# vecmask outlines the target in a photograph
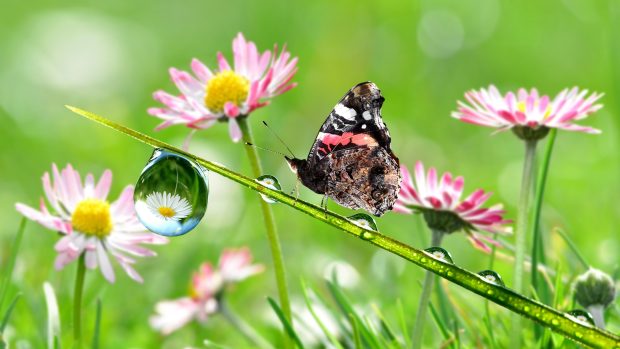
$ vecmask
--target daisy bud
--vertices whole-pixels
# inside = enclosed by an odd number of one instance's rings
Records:
[[[598,305],[604,308],[613,303],[616,297],[616,292],[614,280],[608,275],[598,269],[590,268],[588,271],[581,275],[575,280],[574,286],[574,295],[577,302],[585,308]]]

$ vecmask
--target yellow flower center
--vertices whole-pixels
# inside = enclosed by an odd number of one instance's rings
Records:
[[[517,110],[523,113],[527,112],[526,111],[526,103],[523,101],[521,101],[517,103]],[[550,116],[551,112],[551,107],[549,106],[548,105],[543,116],[543,119],[546,119]],[[534,108],[538,108],[539,104],[539,102],[538,100],[534,102]]]
[[[248,95],[250,86],[249,80],[231,70],[226,70],[218,73],[209,80],[206,87],[205,105],[210,111],[218,113],[224,111],[224,106],[228,101],[239,107],[246,99]]]
[[[173,209],[169,207],[163,206],[158,208],[158,212],[164,217],[168,218],[172,218],[176,213],[174,209]]]
[[[99,238],[103,238],[109,235],[113,228],[112,220],[111,219],[110,206],[108,202],[98,199],[85,199],[78,204],[71,218],[73,229],[87,235],[95,236]]]

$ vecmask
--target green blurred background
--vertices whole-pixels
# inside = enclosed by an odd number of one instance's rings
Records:
[[[14,208],[15,201],[35,205],[43,193],[40,178],[54,164],[72,163],[82,174],[112,169],[115,177],[110,199],[115,199],[123,186],[135,182],[152,149],[131,139],[75,116],[63,107],[66,103],[90,110],[179,146],[189,130],[178,126],[155,133],[153,129],[159,120],[146,114],[147,107],[158,105],[150,96],[157,88],[177,93],[166,72],[171,66],[186,70],[194,56],[214,68],[218,49],[231,58],[231,39],[241,31],[262,50],[286,42],[292,54],[299,57],[298,87],[274,100],[272,105],[251,114],[257,145],[282,151],[282,147],[259,122],[267,121],[300,157],[306,154],[322,122],[339,98],[354,84],[368,79],[378,84],[387,100],[382,111],[393,138],[393,150],[410,169],[417,160],[466,177],[466,193],[480,187],[494,192],[491,203],[503,202],[514,219],[524,147],[510,132],[491,136],[492,130],[458,122],[449,116],[466,90],[495,84],[503,91],[529,86],[551,95],[573,85],[605,93],[605,108],[582,123],[604,130],[601,136],[560,132],[550,171],[543,217],[545,232],[556,226],[565,229],[591,264],[610,273],[617,267],[620,244],[618,238],[620,179],[618,96],[620,85],[620,1],[579,0],[525,1],[478,0],[468,1],[396,1],[374,2],[348,1],[188,1],[7,1],[0,13],[0,190],[1,251],[3,259],[11,249],[9,242],[20,219]],[[216,175],[210,175],[211,191],[208,213],[196,230],[157,249],[159,257],[139,261],[137,268],[146,280],[142,286],[121,275],[114,286],[106,284],[99,272],[87,274],[88,321],[92,321],[93,299],[103,298],[103,342],[105,347],[165,347],[198,346],[205,337],[240,348],[245,342],[219,318],[213,318],[204,328],[184,329],[164,339],[149,328],[147,320],[158,300],[186,295],[190,274],[203,260],[215,261],[222,248],[249,245],[258,261],[267,265],[268,271],[237,286],[230,297],[233,307],[253,325],[266,330],[274,327],[265,297],[277,295],[256,194]],[[413,315],[423,271],[284,206],[274,205],[294,300],[300,301],[300,279],[321,290],[325,272],[335,265],[344,266],[353,299],[363,307],[373,301],[391,314],[396,296],[403,299]],[[70,329],[69,308],[75,265],[60,272],[53,271],[55,234],[35,224],[28,225],[16,269],[16,285],[25,295],[13,319],[16,335],[37,348],[45,344],[45,308],[41,283],[49,279],[58,292],[65,333]],[[241,144],[232,144],[222,124],[195,135],[189,150],[246,174],[251,173]],[[377,221],[382,232],[418,247],[424,247],[430,236],[418,218],[390,213]],[[447,238],[445,244],[457,263],[471,270],[485,269],[489,259],[465,244],[465,236],[458,234]],[[558,236],[546,234],[550,264],[562,263],[568,274],[582,271]],[[293,188],[296,180],[281,157],[264,151],[262,155],[265,171],[278,177],[287,192]],[[482,309],[483,301],[452,285],[448,289],[474,309]],[[501,261],[498,269],[510,283],[511,264]],[[301,197],[318,204],[322,198],[302,188]],[[330,208],[347,215],[351,212],[331,204]]]

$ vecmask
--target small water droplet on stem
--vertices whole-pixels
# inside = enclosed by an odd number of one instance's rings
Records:
[[[264,175],[255,179],[255,181],[270,189],[279,191],[281,190],[281,186],[277,178],[273,176],[269,175]],[[265,195],[261,193],[259,193],[262,199],[266,202],[270,204],[276,203],[278,201]]]

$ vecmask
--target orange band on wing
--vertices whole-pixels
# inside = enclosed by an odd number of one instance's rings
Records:
[[[377,141],[374,138],[367,134],[355,134],[351,132],[346,132],[341,135],[337,135],[325,133],[319,134],[319,138],[321,141],[323,143],[331,149],[331,146],[346,145],[352,143],[358,145],[364,145],[373,146],[378,145]]]

